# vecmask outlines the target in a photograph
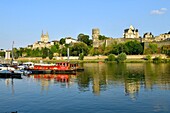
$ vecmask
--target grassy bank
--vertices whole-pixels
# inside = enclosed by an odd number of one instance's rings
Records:
[[[42,62],[44,63],[48,63],[51,64],[49,63],[63,62],[67,62],[67,60],[51,60],[47,59],[39,60],[34,59],[36,60],[16,60],[20,63],[25,62],[31,62],[38,63]],[[69,60],[69,62],[85,63],[102,63],[100,62],[105,63],[103,62],[108,63],[114,63],[117,61],[106,61],[103,59],[94,59],[92,60]],[[140,59],[128,59],[123,62],[128,63],[142,63],[151,62],[151,63],[155,61],[151,60],[148,60]],[[166,58],[168,59],[162,59],[157,63],[170,63],[170,58]]]

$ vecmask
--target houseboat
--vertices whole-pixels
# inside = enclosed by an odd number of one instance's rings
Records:
[[[29,68],[30,71],[32,71],[32,74],[58,74],[65,73],[69,74],[76,73],[78,71],[83,71],[84,69],[79,67],[77,63],[63,62],[59,62],[55,64],[50,65],[52,64],[38,64],[34,65],[34,66],[33,68]]]

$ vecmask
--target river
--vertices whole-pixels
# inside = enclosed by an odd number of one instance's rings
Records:
[[[122,63],[118,64],[108,63],[109,64],[101,63],[85,63],[81,65],[85,68],[84,72],[80,72],[75,75],[37,75],[23,76],[22,79],[0,79],[0,113],[9,113],[17,111],[19,113],[84,113],[145,113],[169,113],[170,111],[170,64],[163,64],[141,63]],[[69,78],[67,82],[60,78],[62,77]]]

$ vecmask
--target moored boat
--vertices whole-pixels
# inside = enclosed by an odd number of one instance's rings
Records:
[[[19,73],[15,73],[14,71],[5,70],[1,70],[0,73],[0,78],[17,78],[21,79],[21,75],[23,74]]]
[[[35,67],[31,68],[28,69],[32,71],[32,74],[56,74],[61,73],[59,74],[64,73],[76,73],[78,71],[82,71],[85,69],[78,67],[80,66],[76,63],[64,62],[60,62],[58,63],[50,65],[52,64],[41,64],[35,65],[33,66]]]

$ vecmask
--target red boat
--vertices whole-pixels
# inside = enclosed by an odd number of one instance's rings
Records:
[[[81,69],[81,71],[85,69],[79,67],[77,63],[62,62],[59,63],[57,63],[54,65],[42,64],[44,65],[40,64],[42,65],[34,65],[34,68],[33,69],[29,69],[31,70],[33,74],[43,74],[50,73],[54,74],[61,73],[76,73],[76,71],[80,71]]]
[[[72,64],[68,62],[63,62],[61,63],[57,63],[54,65],[50,65],[46,64],[42,65],[34,65],[34,68],[32,69],[37,70],[73,70],[79,68],[77,63]]]

